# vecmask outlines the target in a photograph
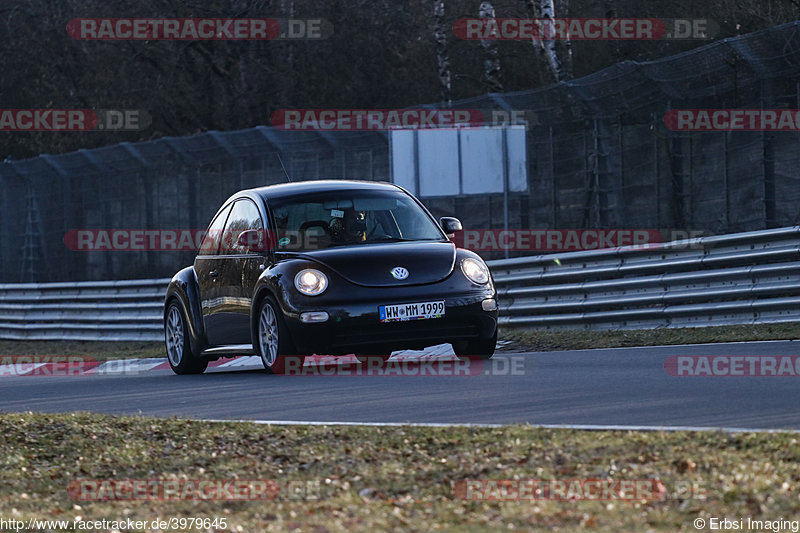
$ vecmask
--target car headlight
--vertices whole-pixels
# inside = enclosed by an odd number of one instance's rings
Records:
[[[488,283],[490,278],[489,271],[485,264],[481,261],[471,258],[467,258],[461,261],[461,267],[462,271],[467,278],[474,283],[482,285]]]
[[[298,272],[294,279],[295,286],[300,293],[310,296],[315,296],[324,292],[328,285],[328,279],[325,274],[315,269],[305,269],[299,272]]]

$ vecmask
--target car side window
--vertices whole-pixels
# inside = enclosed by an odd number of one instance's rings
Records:
[[[246,254],[253,250],[263,250],[265,237],[263,229],[264,229],[261,217],[257,207],[251,200],[243,199],[235,202],[225,227],[221,244],[220,253],[230,255]],[[237,243],[239,235],[243,232],[249,230],[257,230],[259,234],[246,245],[240,245]]]
[[[228,206],[219,213],[213,220],[209,226],[204,236],[198,255],[204,256],[209,255],[216,255],[218,251],[224,226],[229,214],[231,210],[231,206]]]
[[[367,238],[387,236],[390,237],[400,237],[396,223],[392,224],[394,221],[391,211],[369,211],[366,216],[367,227],[366,232]]]

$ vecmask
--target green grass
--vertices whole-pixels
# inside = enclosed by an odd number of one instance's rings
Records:
[[[796,435],[756,433],[740,434],[549,430],[518,426],[499,429],[483,428],[349,427],[268,426],[243,423],[214,424],[173,419],[154,419],[84,414],[0,414],[0,517],[7,519],[130,519],[151,521],[159,517],[226,517],[228,531],[482,531],[491,530],[694,531],[694,518],[749,516],[764,520],[800,518],[797,484],[800,479],[800,449]],[[65,488],[75,479],[171,479],[201,480],[248,479],[274,479],[280,488],[318,483],[318,488],[310,495],[280,493],[275,500],[251,502],[215,501],[148,501],[88,502],[71,499]],[[564,501],[488,502],[459,499],[453,491],[461,479],[660,479],[667,492],[662,500],[629,502]]]
[[[167,357],[163,342],[144,342],[140,341],[124,342],[90,341],[22,341],[0,340],[0,356],[25,355],[55,356],[70,355],[76,355],[87,356],[96,360],[134,358]]]
[[[800,339],[800,323],[782,323],[780,324],[769,324],[663,329],[602,331],[584,330],[559,330],[551,331],[516,328],[508,328],[501,330],[500,338],[510,343],[503,347],[503,351],[548,351],[639,346],[716,343],[742,341],[787,340]]]

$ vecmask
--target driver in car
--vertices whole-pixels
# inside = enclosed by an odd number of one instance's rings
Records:
[[[335,242],[348,244],[362,242],[366,240],[366,213],[363,211],[357,211],[353,209],[345,209],[340,216],[333,216],[330,223],[331,236]]]

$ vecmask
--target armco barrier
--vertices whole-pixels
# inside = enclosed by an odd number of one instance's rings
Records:
[[[164,298],[169,279],[51,283],[43,284],[0,284],[0,338],[23,340],[66,340],[151,341],[163,339],[162,313]]]
[[[501,299],[501,325],[559,329],[631,329],[787,322],[800,321],[800,226],[693,239],[642,247],[632,246],[598,250],[553,254],[489,262]]]
[[[556,329],[630,329],[764,323],[800,321],[800,226],[701,238],[640,247],[635,246],[535,256],[489,262],[500,295],[501,325]],[[163,338],[162,307],[168,279],[34,284],[0,284],[0,339],[61,340],[159,341]]]

